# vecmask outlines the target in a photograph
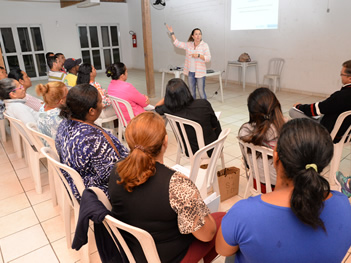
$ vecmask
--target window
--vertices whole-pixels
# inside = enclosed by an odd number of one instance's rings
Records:
[[[278,29],[278,12],[279,0],[231,0],[231,30],[238,30],[261,29]]]
[[[40,26],[22,26],[0,27],[0,45],[6,69],[9,71],[18,67],[25,71],[32,78],[37,78],[42,76],[46,76],[46,64],[44,47],[41,32]]]
[[[104,70],[110,65],[117,62],[121,61],[120,53],[119,40],[119,32],[118,25],[78,25],[78,31],[82,55],[83,62],[92,64],[97,70]]]

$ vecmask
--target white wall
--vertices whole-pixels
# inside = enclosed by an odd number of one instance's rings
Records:
[[[207,67],[224,71],[227,61],[237,59],[241,53],[248,52],[253,60],[257,60],[259,64],[260,83],[267,71],[269,59],[273,57],[283,57],[286,61],[282,81],[283,88],[326,94],[330,94],[341,87],[340,75],[341,64],[351,58],[351,37],[349,31],[348,19],[351,8],[351,0],[345,0],[330,1],[324,0],[280,0],[279,11],[279,30],[230,31],[230,0],[166,0],[167,5],[165,9],[160,11],[152,9],[152,22],[154,65],[156,70],[169,65],[180,65],[184,63],[184,51],[174,48],[167,34],[164,22],[172,25],[177,38],[182,41],[186,41],[192,29],[198,27],[202,29],[204,41],[209,44],[212,56],[212,61]],[[249,69],[248,82],[255,83],[253,70]],[[236,69],[232,68],[230,72],[230,79],[237,79]],[[330,2],[330,13],[326,12],[328,2]],[[136,60],[135,67],[144,67]]]
[[[184,64],[184,51],[174,48],[165,28],[164,23],[172,25],[179,40],[186,41],[192,29],[198,27],[202,29],[204,41],[208,43],[211,50],[212,60],[207,67],[218,70],[224,70],[227,61],[237,59],[241,53],[248,52],[252,59],[259,61],[259,73],[261,82],[267,70],[269,59],[273,57],[282,57],[286,59],[286,63],[283,74],[282,83],[283,88],[318,93],[329,94],[340,88],[341,83],[339,74],[342,62],[351,59],[351,39],[349,31],[348,18],[351,5],[351,0],[338,0],[334,1],[320,0],[280,0],[279,11],[279,30],[230,31],[229,27],[230,23],[230,0],[166,0],[167,4],[166,8],[160,11],[151,8],[154,66],[155,70],[171,65],[178,66]],[[27,2],[16,2],[0,1],[0,25],[27,24],[41,24],[44,32],[47,51],[62,52],[68,57],[80,57],[79,43],[76,23],[120,23],[122,60],[129,67],[144,69],[144,58],[141,11],[141,0],[127,0],[127,3],[102,3],[97,7],[79,9],[74,6],[61,9],[57,4]],[[137,32],[138,48],[132,48],[130,30]],[[247,81],[251,83],[255,82],[253,69],[249,69]],[[229,71],[231,79],[237,79],[236,68]],[[330,13],[326,12],[328,1],[330,5]]]
[[[78,35],[77,24],[119,23],[120,27],[122,56],[123,61],[132,62],[132,57],[129,32],[129,22],[128,5],[125,3],[103,3],[99,6],[87,8],[79,8],[72,6],[64,8],[60,8],[59,3],[14,2],[0,1],[0,26],[11,25],[16,25],[41,24],[45,42],[46,51],[61,52],[67,57],[81,58],[80,45]]]

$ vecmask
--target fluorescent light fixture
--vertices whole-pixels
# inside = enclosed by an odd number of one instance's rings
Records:
[[[81,2],[78,4],[77,5],[78,8],[85,8],[95,6],[100,5],[100,0],[86,0],[82,2]]]

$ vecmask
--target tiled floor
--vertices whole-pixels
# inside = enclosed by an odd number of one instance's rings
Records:
[[[23,262],[28,263],[33,262],[37,263],[42,262],[79,262],[80,257],[79,253],[67,248],[63,221],[58,207],[53,207],[49,191],[46,165],[42,165],[43,191],[41,195],[36,194],[29,170],[24,159],[19,159],[14,152],[10,135],[8,141],[0,144],[0,233],[0,263],[7,262],[15,263]],[[240,86],[231,83],[224,90],[225,103],[220,102],[220,94],[215,94],[219,87],[217,79],[206,79],[206,92],[215,111],[222,111],[220,121],[223,128],[231,128],[231,132],[225,143],[224,153],[226,166],[232,166],[241,167],[241,155],[236,137],[239,127],[248,120],[248,114],[246,103],[248,95],[255,87],[247,86],[245,93]],[[310,95],[291,93],[281,91],[276,94],[281,103],[285,117],[289,109],[295,102],[310,103],[317,101],[323,98]],[[145,76],[143,71],[130,69],[128,81],[143,93],[146,94]],[[225,212],[236,202],[242,198],[246,184],[246,180],[244,176],[244,171],[241,172],[239,194],[221,203],[220,210]],[[176,151],[176,143],[172,131],[169,129],[169,145],[165,158],[165,163],[170,166],[175,165]],[[340,168],[347,176],[350,172],[350,163],[351,156],[349,151],[345,151]],[[155,73],[156,97],[150,100],[154,105],[160,98],[161,74]],[[98,74],[97,80],[106,89],[109,81],[103,74]],[[91,262],[100,262],[96,248],[92,247]],[[350,249],[343,262],[351,263],[351,251]],[[224,262],[224,257],[219,257],[215,262]],[[29,92],[34,95],[34,87]],[[92,239],[93,233],[90,233],[90,239]]]

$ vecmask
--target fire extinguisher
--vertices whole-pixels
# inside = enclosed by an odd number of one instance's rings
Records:
[[[132,36],[132,42],[133,48],[136,48],[137,46],[137,40],[136,33],[133,31],[129,31],[129,34],[133,35]]]

